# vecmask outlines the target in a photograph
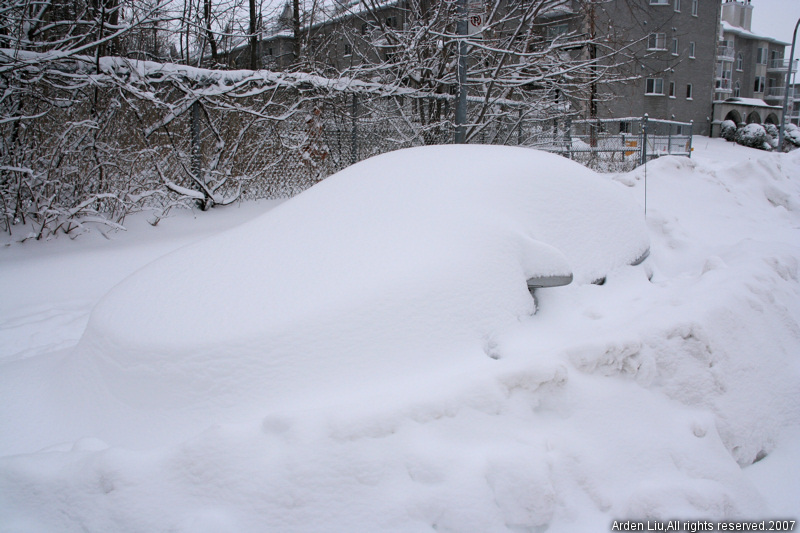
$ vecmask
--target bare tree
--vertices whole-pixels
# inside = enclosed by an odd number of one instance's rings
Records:
[[[609,0],[512,0],[490,2],[469,13],[481,22],[478,31],[468,37],[468,92],[470,100],[468,139],[487,135],[486,123],[499,113],[508,115],[507,103],[525,104],[516,108],[529,118],[535,115],[545,122],[573,113],[581,106],[594,106],[598,96],[597,85],[617,81],[622,76],[620,68],[629,58],[627,45],[618,46],[605,36],[601,40],[594,28],[591,17],[596,3]],[[325,48],[326,59],[316,50],[318,60],[334,65],[339,73],[362,79],[379,80],[385,84],[411,88],[433,95],[452,95],[457,84],[455,65],[458,57],[458,44],[464,37],[457,34],[457,0],[411,0],[393,3],[374,0],[362,0],[355,4],[341,5],[318,16],[320,24],[307,24],[311,41],[321,35],[335,36],[333,43]],[[447,120],[450,110],[442,98],[438,104],[418,109],[418,119],[431,124]],[[347,51],[348,63],[342,62],[342,46]]]
[[[92,81],[101,73],[101,61],[116,49],[134,27],[121,16],[126,6],[115,0],[52,0],[47,2],[34,0],[15,0],[5,3],[0,32],[0,125],[3,141],[0,145],[0,194],[3,220],[8,232],[15,223],[31,223],[37,228],[33,233],[38,238],[58,229],[70,232],[81,225],[78,220],[97,219],[114,226],[113,218],[94,217],[101,211],[123,213],[129,200],[123,187],[112,187],[107,177],[109,170],[123,164],[127,156],[100,141],[103,133],[113,127],[119,105],[119,101],[101,93]],[[152,14],[141,17],[141,23],[153,20]]]

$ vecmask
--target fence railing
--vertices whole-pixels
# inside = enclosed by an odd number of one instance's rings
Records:
[[[657,157],[668,155],[691,157],[693,123],[689,123],[654,119],[645,116],[613,119],[575,120],[567,122],[563,136],[547,144],[543,143],[536,147],[563,155],[598,171],[628,171]]]

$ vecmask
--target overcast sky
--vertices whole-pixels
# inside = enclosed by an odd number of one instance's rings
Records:
[[[755,33],[776,38],[791,44],[795,26],[800,16],[800,0],[750,0],[753,7],[752,29]],[[797,47],[800,47],[800,36],[799,34]],[[787,47],[786,54],[787,58],[790,51]],[[800,54],[796,49],[795,58]]]

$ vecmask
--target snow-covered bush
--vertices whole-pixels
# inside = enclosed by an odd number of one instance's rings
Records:
[[[784,136],[784,150],[792,149],[800,147],[800,127],[794,124],[789,123],[785,125]]]
[[[764,127],[760,124],[752,123],[740,128],[736,131],[735,142],[738,144],[749,147],[765,150],[769,150],[773,149],[769,141],[768,135]]]
[[[737,129],[736,123],[731,120],[724,120],[721,125],[720,136],[726,140],[726,141],[733,142],[735,138]]]
[[[767,141],[773,149],[777,149],[779,140],[779,131],[777,126],[773,124],[769,123],[768,124],[764,124],[764,128],[767,134]]]

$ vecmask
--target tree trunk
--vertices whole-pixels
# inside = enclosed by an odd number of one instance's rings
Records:
[[[204,0],[204,15],[206,26],[206,31],[211,51],[212,60],[215,64],[218,63],[218,53],[216,40],[212,30],[211,17],[212,7],[211,0]]]
[[[301,54],[301,46],[300,23],[300,15],[299,0],[293,0],[293,14],[292,18],[294,42],[293,43],[294,63],[299,62]]]
[[[250,35],[249,39],[250,43],[249,50],[249,68],[252,70],[258,70],[258,50],[257,21],[255,0],[249,0],[249,14],[250,18],[249,25],[249,31]]]

